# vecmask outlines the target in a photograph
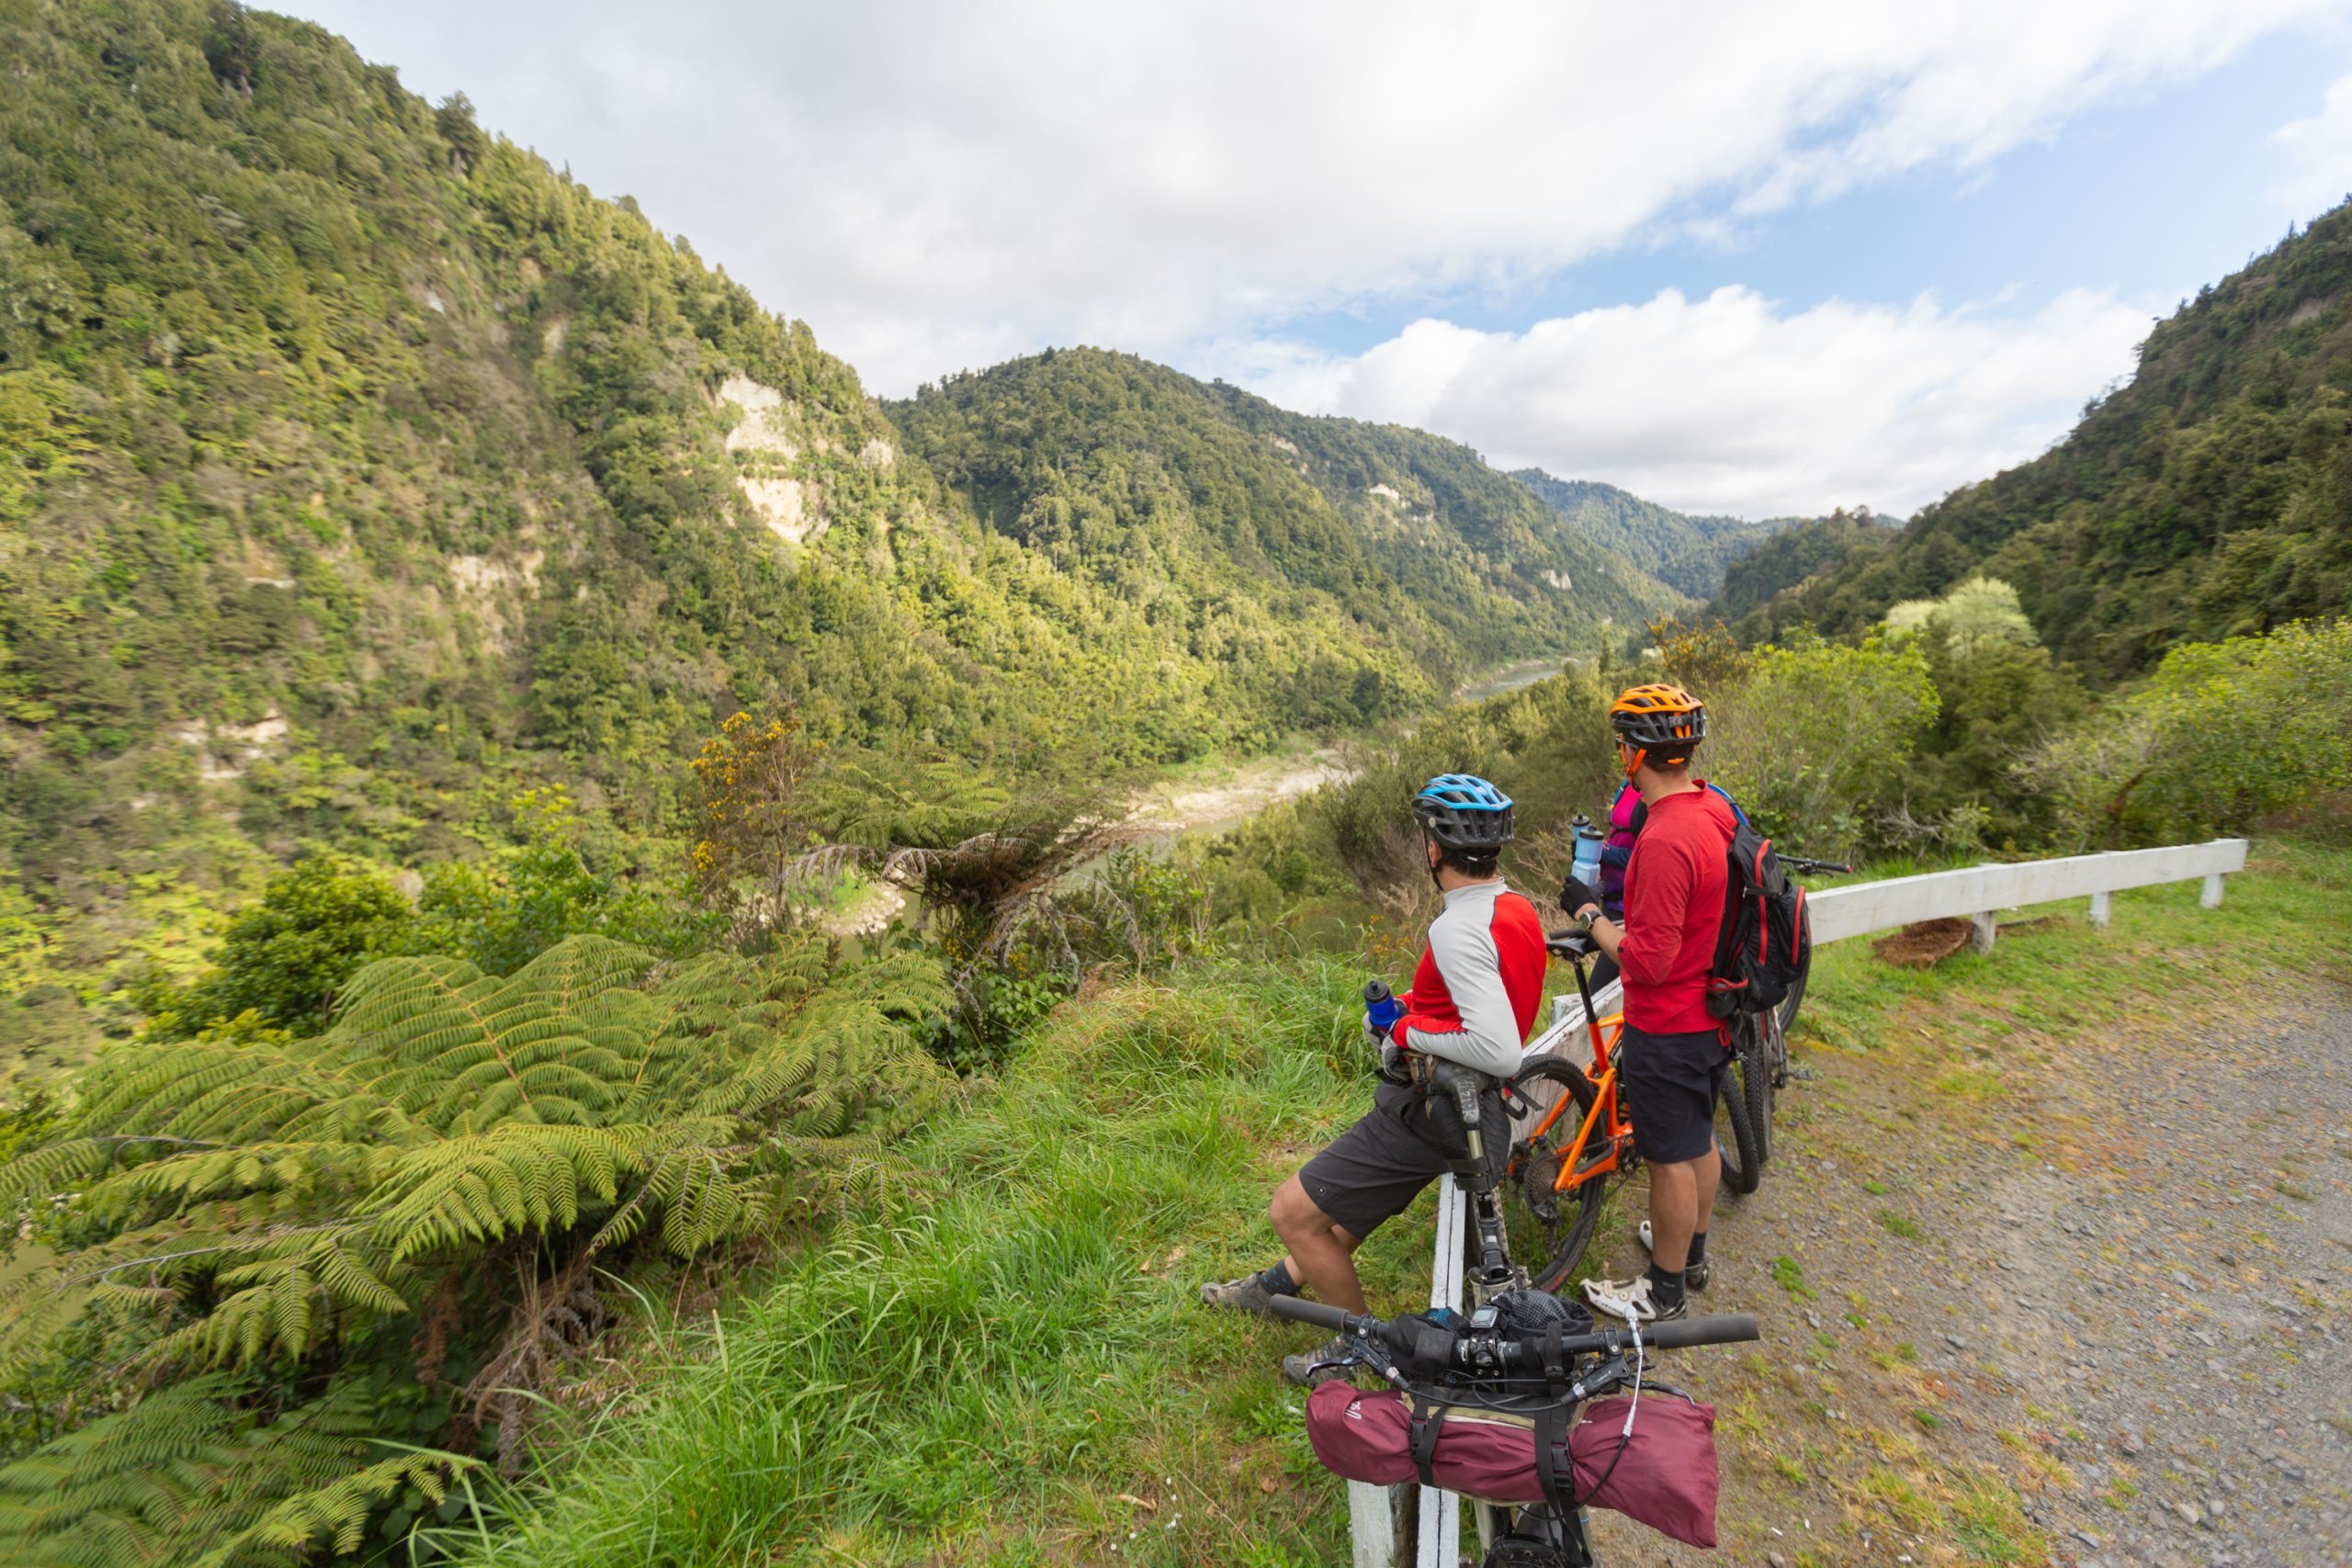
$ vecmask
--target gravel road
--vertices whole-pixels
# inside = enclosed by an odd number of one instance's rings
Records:
[[[1704,1310],[1755,1310],[1765,1322],[1768,1353],[1743,1365],[1691,1359],[1676,1374],[1724,1409],[1723,1551],[1710,1558],[1607,1517],[1597,1530],[1607,1563],[2066,1563],[2089,1568],[2352,1564],[2352,1359],[2344,1310],[2352,1303],[2352,994],[2297,980],[2297,1000],[2199,1038],[2165,1024],[2035,1052],[1956,1040],[1952,1019],[1925,1020],[1914,1044],[1860,1057],[1808,1050],[1783,1104],[1785,1134],[1761,1192],[1719,1207],[1713,1245],[1718,1270]]]

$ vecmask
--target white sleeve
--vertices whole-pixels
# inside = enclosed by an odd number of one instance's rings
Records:
[[[1515,1012],[1504,987],[1487,908],[1477,918],[1450,920],[1442,917],[1430,926],[1429,949],[1464,1023],[1462,1031],[1430,1031],[1408,1023],[1406,1042],[1414,1049],[1462,1064],[1492,1076],[1508,1077],[1518,1071],[1521,1059],[1521,1043]]]

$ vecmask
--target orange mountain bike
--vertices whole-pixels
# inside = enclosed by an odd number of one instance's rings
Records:
[[[1548,939],[1550,951],[1573,964],[1583,1005],[1593,1065],[1589,1072],[1564,1055],[1546,1055],[1526,1064],[1513,1081],[1520,1095],[1532,1105],[1533,1126],[1513,1144],[1500,1190],[1508,1201],[1507,1223],[1511,1235],[1534,1238],[1542,1257],[1529,1263],[1531,1284],[1554,1292],[1574,1271],[1587,1250],[1609,1190],[1640,1166],[1619,1070],[1618,1049],[1624,1027],[1622,1013],[1600,1018],[1594,1008],[1585,964],[1597,951],[1588,935],[1565,931]],[[1736,1090],[1719,1097],[1717,1119],[1727,1182],[1736,1190],[1747,1190],[1733,1148],[1746,1156],[1754,1146],[1745,1096]]]

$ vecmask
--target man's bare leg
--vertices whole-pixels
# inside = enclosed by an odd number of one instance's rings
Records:
[[[1278,1189],[1270,1204],[1270,1220],[1289,1251],[1284,1260],[1294,1280],[1310,1288],[1317,1300],[1357,1314],[1368,1310],[1351,1256],[1362,1241],[1340,1226],[1307,1197],[1297,1176],[1291,1177]]]
[[[1679,1273],[1685,1268],[1692,1235],[1703,1231],[1720,1180],[1719,1158],[1713,1151],[1700,1159],[1649,1167],[1653,1263],[1667,1273]]]

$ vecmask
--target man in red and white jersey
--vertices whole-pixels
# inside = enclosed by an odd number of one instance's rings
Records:
[[[1513,835],[1511,802],[1486,780],[1448,773],[1430,781],[1414,799],[1432,878],[1445,897],[1399,1015],[1392,1021],[1367,1018],[1367,1032],[1382,1053],[1384,1081],[1374,1093],[1374,1108],[1277,1189],[1269,1215],[1289,1253],[1261,1272],[1202,1289],[1206,1303],[1265,1311],[1272,1298],[1311,1287],[1318,1300],[1355,1314],[1366,1309],[1351,1254],[1376,1227],[1401,1212],[1463,1154],[1450,1153],[1423,1091],[1430,1059],[1442,1057],[1498,1078],[1517,1073],[1524,1040],[1538,1012],[1548,956],[1544,931],[1532,904],[1503,884],[1496,858]],[[1285,1371],[1304,1382],[1316,1362],[1335,1359],[1336,1346],[1284,1359]],[[1480,1111],[1483,1125],[1508,1127],[1498,1095],[1489,1089]],[[1487,1157],[1498,1173],[1510,1139],[1486,1139]]]

